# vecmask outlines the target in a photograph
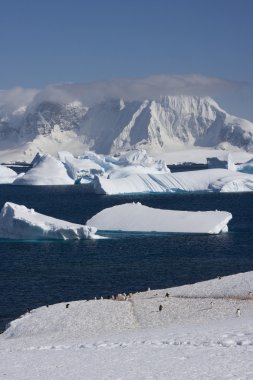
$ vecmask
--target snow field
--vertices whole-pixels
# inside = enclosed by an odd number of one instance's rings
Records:
[[[8,330],[0,336],[0,350],[2,361],[0,365],[0,375],[4,378],[13,380],[20,379],[81,379],[86,378],[90,380],[139,379],[211,379],[252,379],[253,373],[251,362],[253,350],[253,299],[251,295],[253,272],[246,273],[175,288],[149,291],[142,293],[136,293],[125,301],[108,300],[78,301],[70,302],[67,309],[65,303],[41,307],[12,322]],[[242,315],[237,318],[236,311],[239,307]],[[159,312],[159,305],[164,306]]]

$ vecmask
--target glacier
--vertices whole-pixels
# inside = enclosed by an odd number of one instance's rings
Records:
[[[222,211],[211,211],[197,212],[181,211],[158,209],[145,206],[140,203],[130,203],[114,206],[103,210],[87,221],[86,224],[94,226],[101,231],[116,231],[139,232],[157,232],[180,233],[216,234],[229,231],[227,225],[232,218],[231,213]]]
[[[96,233],[97,229],[93,227],[76,224],[44,215],[34,211],[34,209],[29,209],[22,205],[18,205],[10,202],[6,202],[3,207],[0,214],[0,237],[6,239],[40,240],[56,240],[79,239],[96,239],[100,237]]]

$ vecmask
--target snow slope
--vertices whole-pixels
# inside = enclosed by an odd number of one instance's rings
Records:
[[[67,309],[65,303],[41,307],[26,314],[11,323],[7,331],[0,336],[0,377],[10,380],[25,380],[49,378],[55,380],[66,379],[113,380],[117,379],[128,380],[156,379],[189,380],[211,379],[216,380],[232,379],[251,380],[253,376],[252,362],[253,342],[253,329],[252,325],[253,299],[251,295],[253,279],[253,271],[187,286],[137,293],[125,301],[107,300],[70,302]],[[236,312],[240,308],[241,316]],[[161,304],[162,310],[158,311]]]
[[[96,228],[76,224],[54,218],[35,212],[34,209],[29,209],[24,206],[18,205],[10,202],[6,202],[1,211],[0,216],[0,238],[11,239],[38,240],[45,239],[47,240],[54,239],[60,240],[75,239],[98,238],[95,234],[96,232]]]
[[[87,225],[94,226],[99,230],[109,231],[148,232],[160,232],[183,233],[200,233],[217,234],[228,230],[227,224],[231,220],[232,216],[230,213],[221,211],[189,212],[157,209],[145,206],[139,203],[129,203],[108,208],[101,211],[86,222]]]

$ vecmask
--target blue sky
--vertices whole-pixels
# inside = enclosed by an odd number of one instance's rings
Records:
[[[217,92],[216,97],[229,111],[253,119],[252,103],[253,65],[253,0],[100,0],[0,0],[0,49],[1,53],[0,66],[0,89],[7,89],[18,86],[26,88],[42,88],[50,84],[70,82],[82,83],[120,78],[142,78],[147,76],[164,74],[171,75],[186,75],[199,74],[209,77],[218,77],[228,81],[237,82],[242,85],[221,94]]]

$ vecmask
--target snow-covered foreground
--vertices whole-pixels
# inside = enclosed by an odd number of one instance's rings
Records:
[[[223,211],[214,211],[196,212],[168,210],[164,210],[145,206],[138,202],[114,206],[103,210],[87,221],[86,224],[90,226],[95,226],[98,230],[109,231],[143,232],[159,232],[182,233],[197,233],[216,234],[228,231],[228,223],[232,218],[231,213]]]
[[[76,224],[38,213],[33,209],[29,209],[22,205],[18,205],[10,202],[6,202],[3,207],[0,213],[0,238],[33,240],[51,240],[49,239],[58,240],[99,238],[99,236],[95,235],[97,228]]]
[[[35,310],[12,322],[10,326],[0,337],[0,378],[13,380],[36,379],[86,379],[93,380],[126,379],[130,380],[147,379],[252,379],[253,329],[252,319],[253,309],[253,299],[251,295],[253,279],[253,271],[248,273],[231,276],[182,287],[137,293],[124,301],[113,300],[81,301],[45,306]]]

